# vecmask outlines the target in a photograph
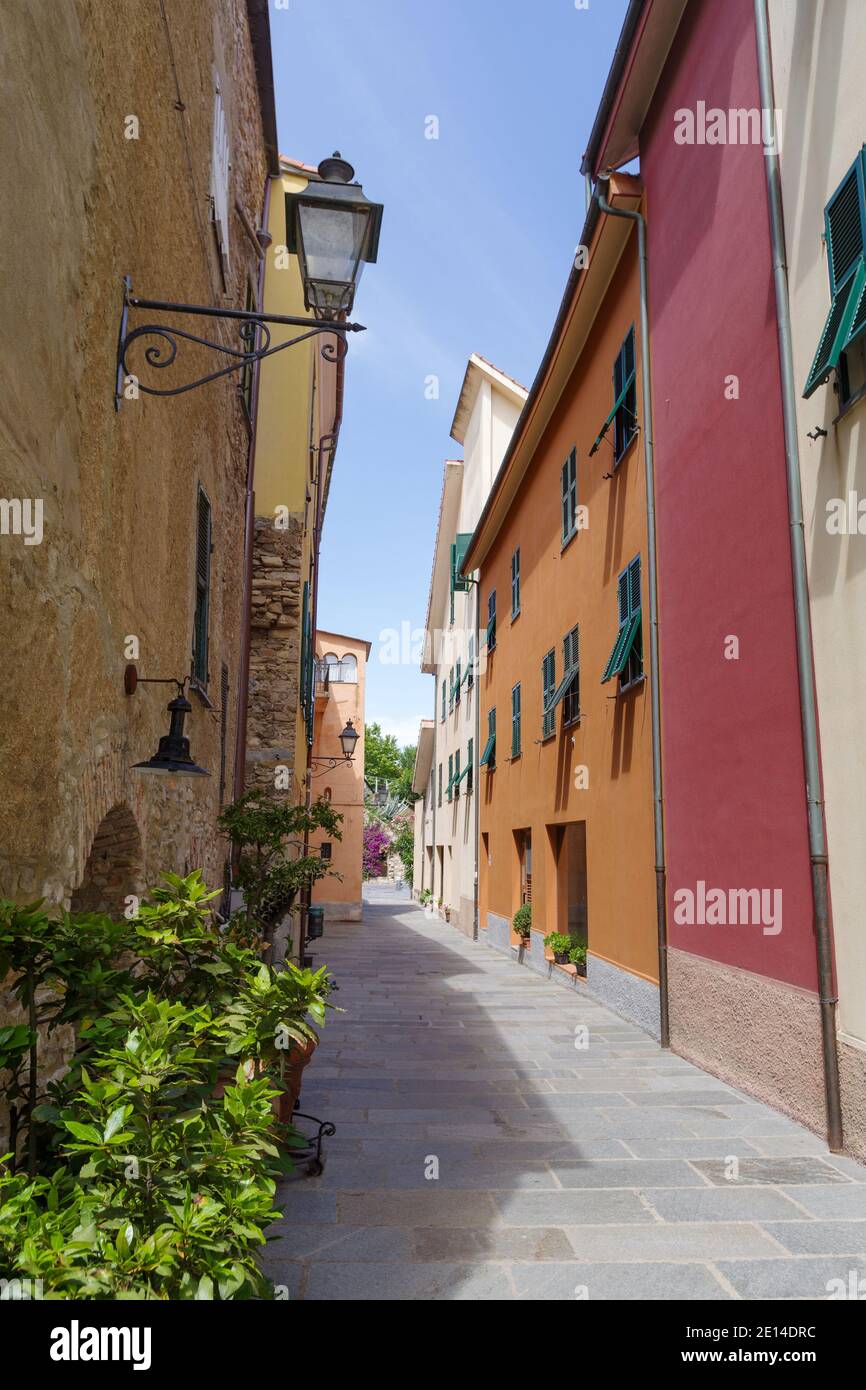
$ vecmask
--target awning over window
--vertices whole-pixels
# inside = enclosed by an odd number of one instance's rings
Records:
[[[589,457],[593,456],[598,449],[617,413],[622,406],[628,393],[635,381],[635,374],[634,369],[629,375],[627,380],[615,402],[611,411],[602,426],[589,452]]]
[[[492,732],[489,736],[484,748],[480,761],[480,766],[492,766],[495,756],[496,735]]]
[[[866,262],[861,255],[855,270],[835,292],[806,384],[803,395],[807,399],[837,366],[842,353],[848,349],[866,328]]]
[[[577,664],[569,666],[548,702],[544,704],[543,712],[545,715],[551,713],[562,699],[567,695],[574,680],[578,673],[579,668]]]
[[[614,647],[601,679],[601,683],[605,683],[623,670],[630,655],[640,628],[641,620],[641,611],[639,607],[620,627]]]

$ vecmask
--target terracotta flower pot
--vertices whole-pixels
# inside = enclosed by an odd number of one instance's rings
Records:
[[[290,1121],[300,1095],[304,1069],[313,1056],[317,1043],[315,1039],[309,1038],[304,1045],[295,1044],[287,1051],[283,1072],[284,1090],[274,1103],[274,1108],[278,1118],[285,1122]]]

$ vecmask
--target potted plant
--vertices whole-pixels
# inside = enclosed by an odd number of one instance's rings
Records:
[[[519,938],[519,946],[524,947],[529,945],[531,929],[531,904],[525,902],[514,915],[512,922],[513,929]]]
[[[451,907],[448,905],[444,905],[444,915],[446,922],[450,922],[451,911]]]
[[[587,949],[585,945],[579,944],[572,947],[568,954],[568,961],[575,966],[579,976],[586,977],[586,967]]]
[[[568,935],[557,932],[551,932],[544,939],[544,946],[551,951],[555,962],[560,965],[569,963],[569,954],[572,947],[572,941]]]

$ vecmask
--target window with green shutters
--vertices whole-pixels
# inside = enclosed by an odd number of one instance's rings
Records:
[[[459,659],[456,664],[455,673],[455,705],[460,705],[462,680],[461,673],[461,662]]]
[[[518,547],[513,554],[511,560],[511,616],[512,620],[520,613],[520,548]]]
[[[196,580],[192,672],[195,682],[206,688],[208,679],[209,619],[209,598],[211,567],[212,533],[212,518],[211,505],[203,489],[199,485],[197,497],[196,561],[195,576]]]
[[[449,755],[448,764],[448,771],[447,798],[449,802],[452,800],[453,792],[454,772],[453,763],[453,755]]]
[[[480,766],[486,766],[489,772],[495,768],[496,735],[496,710],[494,706],[488,713],[488,736],[480,760]]]
[[[577,624],[563,639],[563,660],[565,674],[572,673],[562,697],[562,722],[564,726],[575,722],[580,718],[579,683],[579,628]]]
[[[555,708],[553,701],[556,686],[555,673],[555,650],[551,649],[545,656],[542,662],[542,739],[546,739],[554,734],[556,721]]]
[[[618,577],[617,597],[618,601],[619,628],[612,652],[602,676],[602,684],[616,676],[620,676],[620,689],[625,690],[643,676],[641,619],[641,577],[640,558],[638,555]]]
[[[511,697],[512,705],[512,732],[511,755],[512,759],[519,757],[521,752],[521,686],[518,682],[512,689]]]
[[[454,596],[456,592],[469,592],[470,580],[461,577],[460,570],[473,533],[458,533],[450,548],[450,620],[453,626],[455,619]]]
[[[628,448],[637,431],[636,400],[635,341],[633,325],[624,341],[614,365],[614,465],[618,464]]]
[[[565,545],[577,531],[577,472],[576,449],[572,450],[561,469],[561,500],[562,544]]]
[[[490,593],[488,597],[488,612],[486,632],[486,643],[488,652],[492,652],[496,644],[496,592],[494,588]]]
[[[461,779],[460,766],[461,757],[459,748],[454,753],[454,765],[453,784],[454,796],[459,798],[460,792],[460,783]]]
[[[470,632],[468,639],[468,651],[466,681],[467,685],[467,689],[471,689],[474,683],[475,665],[475,632]]]
[[[453,712],[455,695],[454,688],[454,668],[452,667],[449,672],[449,713]]]
[[[446,717],[446,709],[447,683],[444,676],[441,683],[441,721],[445,723]]]
[[[473,789],[474,779],[474,739],[469,739],[467,744],[466,761],[466,768],[464,774],[466,778],[467,790],[467,794],[471,793]]]
[[[864,335],[866,328],[866,147],[863,147],[826,206],[824,216],[830,294],[831,302],[803,393],[807,399],[835,368],[839,372],[841,405],[852,395],[852,367],[858,360],[862,362]]]

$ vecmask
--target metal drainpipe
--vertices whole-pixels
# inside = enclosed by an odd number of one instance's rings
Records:
[[[473,645],[473,653],[476,669],[473,679],[474,715],[475,735],[473,751],[474,843],[474,900],[473,939],[478,940],[480,928],[479,874],[480,870],[480,776],[476,777],[476,767],[480,775],[478,762],[480,755],[480,689],[477,677],[478,662],[477,657],[480,638],[480,581],[475,579],[475,637]]]
[[[774,132],[772,144],[763,148],[769,208],[783,411],[795,625],[813,905],[819,992],[828,1148],[838,1153],[844,1145],[836,1032],[834,977],[828,899],[828,861],[822,798],[815,687],[799,455],[791,328],[779,155]],[[755,0],[756,42],[761,103],[764,112],[775,112],[767,0]]]
[[[665,865],[660,706],[655,493],[647,286],[646,221],[640,212],[614,208],[606,200],[600,186],[608,183],[608,178],[602,175],[596,188],[597,207],[605,214],[628,219],[637,224],[640,286],[640,300],[643,433],[647,501],[647,530],[650,661],[650,686],[653,768],[654,831],[659,978],[660,1040],[662,1048],[670,1047],[666,908],[666,870]]]
[[[435,872],[436,850],[436,811],[438,788],[437,765],[437,704],[439,689],[439,679],[434,665],[434,699],[433,722],[433,760],[432,764],[433,778],[432,811],[432,828],[431,879],[430,885],[431,901],[435,902]],[[424,877],[422,872],[422,887]]]

